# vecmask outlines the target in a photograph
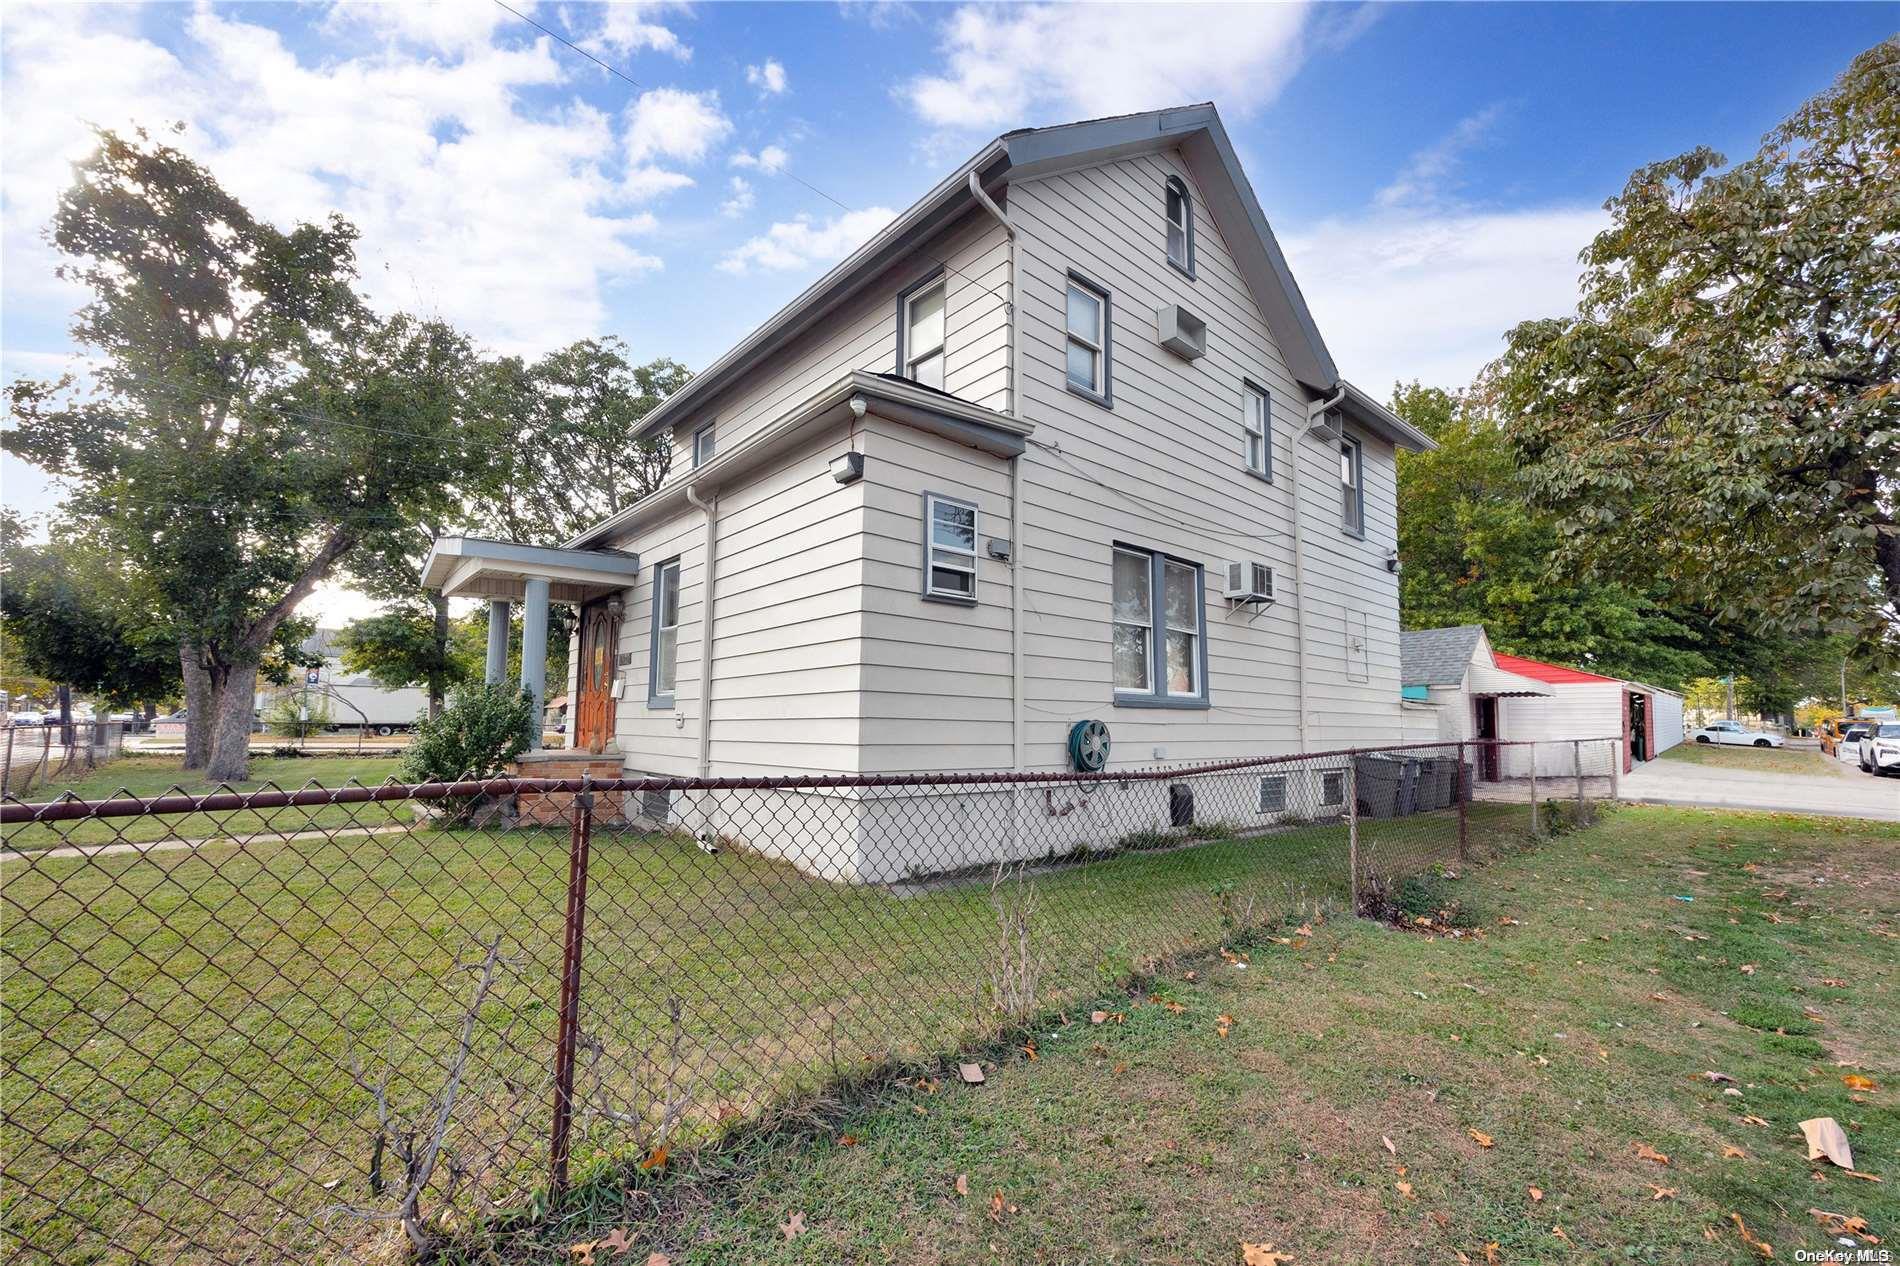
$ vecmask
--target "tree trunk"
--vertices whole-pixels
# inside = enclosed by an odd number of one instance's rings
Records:
[[[431,721],[440,719],[444,704],[445,684],[448,672],[450,625],[448,599],[437,591],[430,594],[434,625],[434,644],[436,671],[428,683],[428,716]]]
[[[211,677],[197,648],[187,643],[181,643],[180,654],[186,712],[185,755],[184,768],[188,770],[204,769],[210,760],[213,722],[214,695]]]
[[[252,731],[255,689],[258,669],[256,664],[236,664],[229,669],[216,695],[210,757],[207,780],[216,783],[238,783],[248,778],[249,740]]]

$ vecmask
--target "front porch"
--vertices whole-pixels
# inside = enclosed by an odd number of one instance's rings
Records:
[[[533,700],[535,724],[524,766],[557,755],[544,752],[542,733],[548,693],[546,675],[551,608],[554,603],[569,604],[598,614],[582,634],[583,661],[577,668],[568,733],[569,749],[585,748],[579,724],[584,717],[602,739],[591,753],[618,774],[619,754],[607,755],[605,736],[611,734],[611,707],[622,691],[616,672],[614,644],[625,593],[639,577],[640,561],[636,554],[610,549],[577,549],[530,545],[468,536],[438,537],[425,561],[422,584],[449,597],[479,598],[490,604],[484,680],[492,686],[506,679],[513,603],[522,603],[522,637],[519,685]],[[580,751],[557,753],[564,762],[585,758]]]

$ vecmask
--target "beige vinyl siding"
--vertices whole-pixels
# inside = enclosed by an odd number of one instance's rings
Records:
[[[716,425],[716,448],[724,452],[851,370],[896,373],[897,297],[941,266],[946,282],[945,390],[963,399],[997,409],[1007,409],[1008,240],[999,223],[980,211],[962,219],[899,266],[888,270],[840,309],[767,359],[740,383],[681,420],[672,430],[674,453],[669,480],[690,471],[693,433],[710,420]]]
[[[1310,746],[1389,740],[1399,735],[1396,579],[1382,565],[1395,540],[1393,449],[1363,437],[1367,533],[1361,541],[1340,533],[1336,455],[1304,437],[1305,404],[1188,171],[1170,152],[1023,182],[1013,187],[1010,211],[1019,228],[1023,331],[1020,369],[1025,414],[1038,428],[1025,471],[1027,758],[1033,768],[1059,767],[1069,725],[1088,716],[1110,721],[1116,764],[1193,759],[1298,748],[1298,659],[1290,478],[1299,471],[1305,520]],[[1209,709],[1199,711],[1113,707],[1110,652],[1111,548],[1118,541],[1181,556],[1206,568]],[[1070,269],[1110,291],[1113,409],[1105,409],[1065,388],[1063,304]],[[1195,195],[1196,280],[1166,264],[1162,202],[1165,179],[1181,175]],[[1248,378],[1269,390],[1273,484],[1246,473],[1242,433],[1242,384]],[[1223,562],[1258,558],[1274,568],[1277,603],[1264,609],[1229,609],[1219,594]],[[1178,301],[1208,322],[1208,354],[1183,362],[1157,346],[1153,311]],[[1356,614],[1366,627],[1365,672],[1348,671],[1347,627]]]
[[[1575,763],[1566,741],[1610,737],[1622,733],[1624,686],[1615,682],[1589,682],[1585,683],[1546,683],[1552,694],[1547,697],[1499,699],[1500,737],[1506,740],[1539,740],[1535,755],[1539,775],[1575,774]],[[1504,777],[1529,777],[1534,750],[1527,747],[1502,749],[1500,772]],[[1586,770],[1604,772],[1601,752],[1586,757]]]
[[[697,732],[691,719],[683,727],[676,718],[696,718],[699,674],[698,622],[702,596],[703,560],[701,515],[690,509],[613,543],[613,547],[637,553],[642,566],[635,584],[627,593],[617,649],[630,660],[616,670],[624,682],[621,698],[615,701],[614,743],[630,756],[629,767],[643,773],[689,776],[697,772]],[[676,557],[680,559],[679,624],[674,709],[653,709],[648,706],[651,664],[650,649],[656,574],[660,565]],[[578,713],[570,694],[570,719]]]

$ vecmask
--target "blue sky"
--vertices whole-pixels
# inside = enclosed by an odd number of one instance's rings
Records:
[[[0,181],[0,367],[7,377],[53,372],[71,358],[65,331],[77,294],[51,277],[52,256],[38,235],[92,123],[187,123],[183,143],[256,209],[283,222],[341,210],[364,228],[364,284],[376,303],[448,316],[494,350],[533,353],[591,333],[620,334],[635,354],[704,365],[999,130],[1212,98],[1216,101],[1344,373],[1381,394],[1398,376],[1462,386],[1516,320],[1563,311],[1573,299],[1576,253],[1601,220],[1600,206],[1637,165],[1704,143],[1735,156],[1900,22],[1900,5],[1314,5],[1192,7],[908,4],[515,4],[638,80],[639,89],[607,74],[488,0],[436,4],[8,5],[0,19],[0,71],[7,81]],[[53,497],[37,474],[10,462],[0,469],[7,504],[43,510]]]

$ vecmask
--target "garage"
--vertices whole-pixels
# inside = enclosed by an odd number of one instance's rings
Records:
[[[1555,740],[1599,738],[1620,735],[1623,773],[1683,742],[1683,698],[1679,693],[1650,685],[1497,652],[1495,658],[1499,669],[1543,683],[1552,690],[1548,697],[1504,699],[1505,720],[1513,737]],[[1539,755],[1539,774],[1576,773],[1573,756],[1559,748]],[[1506,750],[1507,776],[1526,776],[1530,773],[1528,752]]]

